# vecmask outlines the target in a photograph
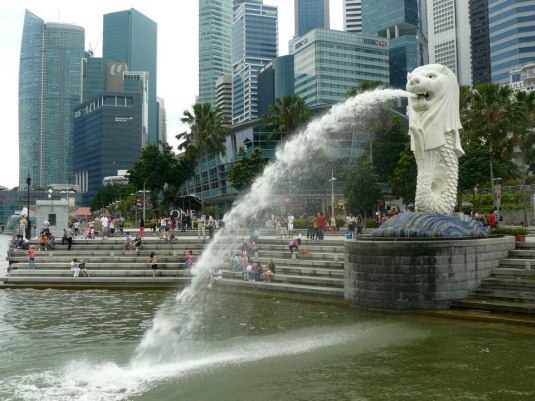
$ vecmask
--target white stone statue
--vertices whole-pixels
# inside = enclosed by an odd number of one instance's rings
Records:
[[[459,115],[459,87],[455,76],[449,68],[438,64],[432,64],[419,67],[407,75],[406,90],[414,95],[408,100],[409,132],[411,139],[411,149],[414,153],[417,165],[417,182],[415,202],[415,208],[417,212],[441,214],[452,214],[456,203],[458,176],[458,158],[464,154],[460,142],[459,129],[462,128]]]

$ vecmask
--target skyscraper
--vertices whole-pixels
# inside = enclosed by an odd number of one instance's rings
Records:
[[[509,73],[511,69],[517,69],[524,64],[535,61],[535,0],[488,0],[489,10],[489,18],[491,73],[492,82],[500,84],[509,84]]]
[[[232,51],[233,73],[233,124],[239,123],[257,117],[258,94],[257,89],[257,78],[258,70],[277,56],[277,7],[254,3],[250,3],[246,1],[236,9],[233,21],[233,44]]]
[[[445,65],[454,72],[460,85],[472,85],[472,76],[470,42],[470,27],[469,8],[466,0],[427,0],[427,5],[429,56],[429,62]]]
[[[26,177],[29,172],[35,187],[42,187],[54,183],[68,183],[72,176],[72,112],[81,99],[81,61],[84,56],[84,31],[82,27],[67,24],[47,23],[30,11],[26,11],[24,22],[21,46],[19,72],[19,186],[25,186]]]
[[[105,14],[103,20],[103,57],[105,61],[120,61],[126,63],[129,71],[147,71],[149,80],[148,85],[149,101],[148,124],[149,129],[148,140],[150,144],[156,144],[158,140],[158,122],[157,85],[157,23],[133,8],[128,10]]]
[[[322,28],[329,29],[330,25],[329,6],[329,0],[294,0],[295,31],[295,36],[301,36],[315,28]]]
[[[217,78],[223,75],[228,75],[232,73],[231,49],[232,43],[232,0],[199,0],[199,96],[197,101],[200,103],[209,102],[214,108],[216,103],[216,97],[215,90]]]
[[[472,74],[472,81],[473,85],[491,82],[490,63],[489,19],[488,10],[488,0],[470,0],[469,7],[471,34],[471,52]]]
[[[362,33],[362,7],[361,0],[344,0],[343,6],[344,24],[344,31],[354,33]]]

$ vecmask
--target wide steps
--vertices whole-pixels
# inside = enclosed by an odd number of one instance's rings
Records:
[[[535,269],[535,258],[507,258],[509,259],[504,259],[500,260],[500,267],[520,267],[525,268],[526,264],[527,263]]]
[[[510,250],[508,255],[512,258],[522,258],[535,259],[535,248],[533,249],[520,249]]]
[[[471,299],[486,300],[500,300],[510,302],[535,302],[535,291],[519,291],[503,289],[487,288],[479,288],[471,291]]]
[[[476,309],[483,310],[487,310],[505,313],[512,313],[535,314],[535,303],[526,303],[512,302],[493,300],[475,300],[469,299],[467,300],[450,301],[450,306],[454,308]]]
[[[535,291],[535,280],[531,279],[511,278],[501,278],[491,277],[482,280],[482,288],[496,288],[522,290],[526,290]]]
[[[316,276],[295,275],[291,275],[281,274],[277,269],[277,273],[273,277],[272,281],[279,283],[295,284],[304,285],[312,285],[332,287],[339,287],[343,288],[344,284],[343,278],[322,277]],[[239,272],[223,271],[223,278],[238,280],[243,280],[243,272]],[[261,278],[258,280],[262,280]]]
[[[316,296],[334,297],[342,300],[344,296],[344,289],[335,287],[325,287],[314,285],[306,285],[277,282],[266,283],[262,281],[257,281],[253,282],[240,280],[228,279],[224,278],[216,281],[214,287],[222,286],[253,290],[282,292]]]
[[[144,263],[124,263],[120,264],[110,263],[95,263],[91,262],[86,264],[87,270],[113,270],[117,271],[150,269],[150,265],[148,266]],[[70,263],[36,263],[36,271],[41,270],[54,270],[59,271],[67,269],[70,269]],[[184,268],[184,262],[169,262],[165,263],[160,261],[158,263],[158,270],[165,270],[174,269],[179,270]],[[15,272],[28,270],[28,263],[23,264],[15,264],[11,266],[10,274],[15,274]]]
[[[120,270],[87,269],[91,277],[152,277],[152,269],[146,269],[142,270],[138,269],[134,269],[128,270],[124,269]],[[60,270],[54,269],[53,270],[47,269],[37,269],[35,270],[15,270],[10,273],[9,279],[17,277],[73,277],[73,271],[69,269]],[[167,270],[157,269],[157,275],[161,277],[191,277],[191,274],[189,270]]]
[[[523,268],[500,267],[492,269],[492,276],[496,278],[520,278],[531,279],[535,280],[535,266],[534,269],[527,270]]]

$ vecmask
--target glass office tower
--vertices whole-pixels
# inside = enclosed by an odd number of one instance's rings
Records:
[[[488,0],[489,14],[490,49],[491,67],[491,78],[493,83],[504,84],[509,84],[509,72],[513,69],[517,69],[523,65],[535,61],[535,0]]]
[[[149,73],[149,144],[156,144],[158,140],[158,114],[159,110],[157,100],[157,23],[134,9],[104,14],[103,41],[103,57],[105,61],[119,61],[127,63],[129,71],[145,71]]]
[[[214,108],[216,104],[216,80],[222,75],[230,75],[232,72],[231,49],[232,43],[232,0],[199,0],[199,96],[197,102],[202,103],[209,102]]]
[[[390,39],[390,86],[396,88],[404,88],[406,84],[406,75],[415,68],[428,62],[427,25],[426,17],[427,13],[425,0],[362,0],[362,18],[363,32]]]
[[[315,28],[322,28],[329,29],[330,25],[329,16],[329,0],[294,0],[295,35],[296,36],[301,36]]]
[[[253,3],[243,2],[236,10],[233,21],[233,44],[232,51],[233,73],[233,124],[240,123],[257,117],[258,109],[257,75],[259,70],[277,56],[277,7]]]
[[[30,11],[26,11],[24,21],[20,55],[19,76],[19,186],[26,187],[26,178],[29,172],[34,187],[44,187],[53,183],[69,183],[72,177],[72,111],[81,101],[81,62],[84,56],[84,31],[82,27],[67,24],[47,23]]]

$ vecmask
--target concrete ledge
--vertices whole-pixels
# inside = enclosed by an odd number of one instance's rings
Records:
[[[480,285],[482,280],[490,276],[493,268],[498,268],[501,259],[506,258],[510,250],[515,248],[515,237],[503,237],[501,238],[467,239],[458,240],[452,239],[430,239],[420,240],[416,239],[399,241],[395,239],[373,241],[369,239],[346,242],[345,263],[345,299],[352,305],[363,307],[385,309],[434,309],[447,308],[451,300],[467,298],[471,290]]]

